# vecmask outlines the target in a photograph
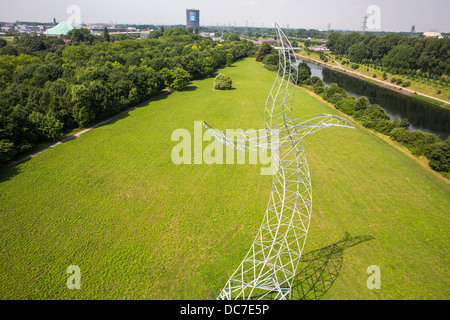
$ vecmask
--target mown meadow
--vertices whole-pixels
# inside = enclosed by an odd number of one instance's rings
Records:
[[[194,121],[204,120],[218,129],[259,129],[264,127],[264,105],[275,75],[249,57],[219,71],[232,78],[234,90],[214,91],[212,78],[192,82],[184,91],[169,93],[73,140],[66,142],[23,163],[0,173],[0,296],[4,299],[214,299],[247,251],[261,222],[270,195],[271,177],[259,174],[263,164],[174,164],[171,159],[172,148],[179,142],[170,140],[174,130],[184,128],[194,136]],[[307,241],[294,288],[294,299],[446,299],[450,298],[449,281],[450,188],[447,181],[403,151],[358,125],[356,130],[332,128],[311,135],[304,141],[313,183],[313,216]],[[296,117],[313,114],[340,113],[306,89],[298,88],[294,103]],[[81,271],[81,290],[69,290],[65,284],[69,276],[66,272],[69,265],[78,265]],[[379,265],[381,273],[381,289],[368,289],[366,282],[370,275],[366,268]]]

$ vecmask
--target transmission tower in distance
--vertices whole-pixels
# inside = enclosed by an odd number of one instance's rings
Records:
[[[363,36],[365,34],[367,26],[367,21],[368,17],[366,14],[363,19],[362,32]]]

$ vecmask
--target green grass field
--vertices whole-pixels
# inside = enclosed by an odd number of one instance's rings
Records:
[[[170,141],[173,130],[184,128],[194,134],[194,120],[204,120],[219,129],[259,129],[264,127],[264,105],[275,75],[249,58],[221,71],[233,79],[234,91],[214,91],[212,79],[196,81],[184,91],[168,94],[80,137],[54,148],[0,174],[0,298],[5,299],[214,299],[248,250],[261,222],[270,194],[271,176],[260,176],[261,165],[240,165],[172,164],[171,151],[178,142]],[[294,290],[294,298],[319,299],[450,299],[449,273],[450,189],[448,183],[404,153],[368,131],[359,127],[355,130],[336,128],[324,130],[307,138],[305,143],[313,184],[313,218]],[[295,98],[295,116],[338,112],[300,87]],[[68,265],[78,265],[81,270],[81,290],[69,290],[66,286]],[[381,271],[381,289],[369,290],[366,285],[367,267],[378,264]]]

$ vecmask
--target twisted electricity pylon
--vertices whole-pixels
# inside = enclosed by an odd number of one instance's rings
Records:
[[[244,151],[270,152],[273,166],[273,179],[270,199],[260,228],[247,254],[219,294],[218,299],[291,299],[293,282],[306,240],[310,223],[312,210],[312,191],[310,174],[306,157],[302,142],[303,138],[324,128],[334,127],[355,128],[347,119],[334,115],[316,115],[293,119],[292,106],[298,73],[298,64],[295,54],[289,41],[279,26],[275,24],[280,49],[278,74],[265,106],[265,126],[266,134],[259,138],[249,137],[245,134],[228,136],[223,132],[213,128],[204,121],[204,126],[211,135],[224,144],[237,150]]]

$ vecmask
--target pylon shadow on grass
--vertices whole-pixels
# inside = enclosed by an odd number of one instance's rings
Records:
[[[291,300],[320,300],[323,296],[333,285],[340,273],[344,258],[344,250],[364,242],[375,239],[371,236],[366,235],[351,237],[347,231],[342,240],[322,248],[306,253],[302,255],[298,267],[298,272],[293,281]],[[257,299],[271,300],[278,296],[276,292],[261,294],[255,294],[248,299],[253,300],[259,300]]]
[[[365,235],[352,237],[346,232],[343,239],[335,243],[317,250],[312,251],[302,255],[299,267],[299,271],[294,280],[292,291],[292,300],[320,300],[332,286],[339,275],[344,259],[344,250],[364,242],[374,239],[372,236]]]

